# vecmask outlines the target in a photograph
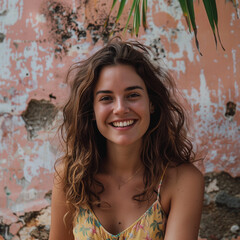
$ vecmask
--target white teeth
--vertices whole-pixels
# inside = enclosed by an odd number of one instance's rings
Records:
[[[134,120],[127,120],[129,121],[118,122],[114,122],[112,123],[114,127],[126,127],[133,124],[134,122]]]

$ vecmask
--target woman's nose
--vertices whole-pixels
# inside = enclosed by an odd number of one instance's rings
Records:
[[[116,99],[114,106],[113,113],[116,114],[124,114],[128,112],[129,112],[129,108],[127,103],[123,100],[125,99]]]

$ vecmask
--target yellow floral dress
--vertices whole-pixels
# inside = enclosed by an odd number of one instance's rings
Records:
[[[158,189],[157,199],[143,215],[130,226],[128,228],[116,235],[110,233],[103,227],[94,213],[90,208],[85,209],[81,207],[79,213],[74,225],[73,232],[75,240],[126,240],[130,239],[149,240],[163,240],[165,233],[165,228],[167,217],[162,208],[159,200],[160,192],[163,176],[162,177]],[[163,174],[164,176],[165,170]]]

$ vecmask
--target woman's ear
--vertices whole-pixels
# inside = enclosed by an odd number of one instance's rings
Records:
[[[153,114],[155,110],[154,105],[153,106],[152,102],[150,102],[150,114]]]

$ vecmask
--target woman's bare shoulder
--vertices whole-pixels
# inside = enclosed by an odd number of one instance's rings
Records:
[[[174,196],[178,193],[180,189],[184,189],[184,191],[192,192],[194,188],[200,189],[198,190],[202,193],[204,186],[204,180],[203,175],[199,169],[191,163],[185,163],[176,167],[174,166],[169,166],[167,170],[165,180],[166,178],[166,187],[169,198],[173,200]]]
[[[185,163],[178,166],[171,166],[169,167],[167,172],[170,179],[174,180],[175,182],[179,182],[186,181],[190,179],[193,181],[198,181],[202,182],[203,180],[203,175],[199,169],[191,163]]]

